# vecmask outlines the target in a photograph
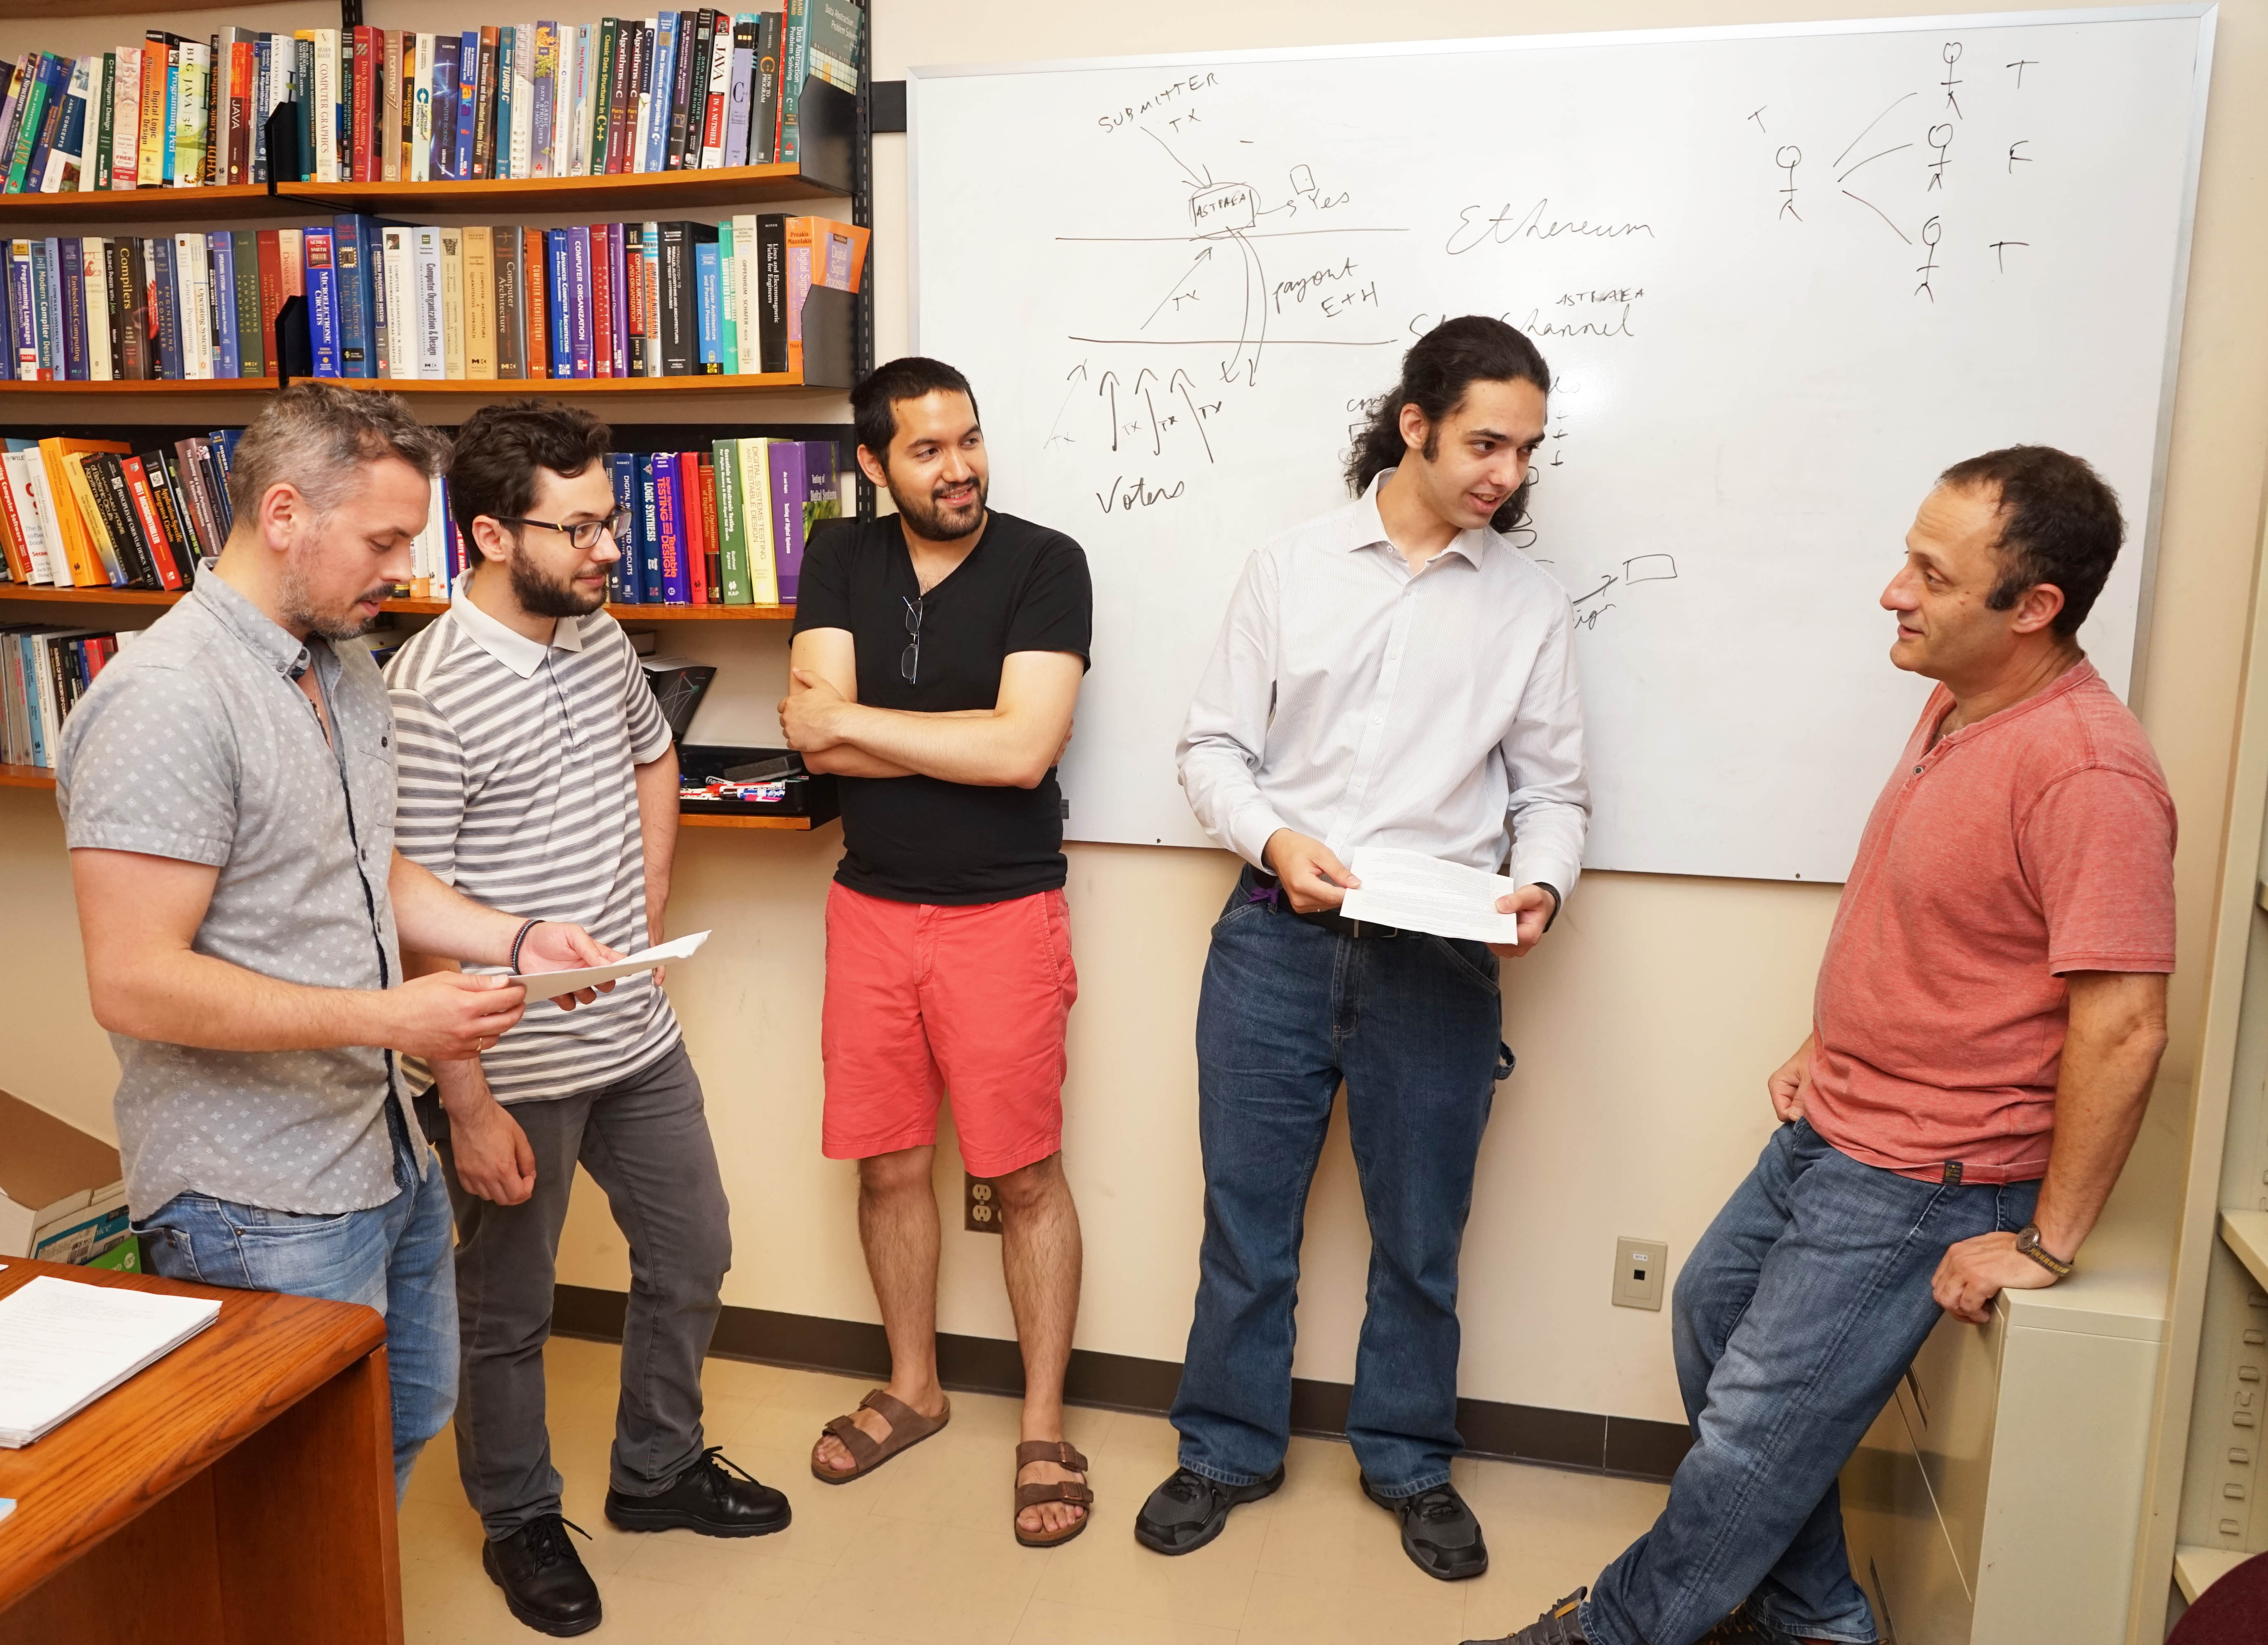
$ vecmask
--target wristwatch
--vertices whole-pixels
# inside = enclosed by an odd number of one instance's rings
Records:
[[[2057,1258],[2044,1250],[2040,1244],[2040,1233],[2037,1223],[2029,1223],[2015,1235],[2014,1249],[2045,1269],[2058,1280],[2069,1275],[2073,1272],[2074,1264]]]

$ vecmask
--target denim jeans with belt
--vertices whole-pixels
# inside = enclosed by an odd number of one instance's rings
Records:
[[[1832,1148],[1802,1120],[1780,1127],[1694,1251],[1675,1286],[1673,1334],[1676,1369],[1694,1438],[1657,1523],[1597,1579],[1580,1616],[1585,1634],[1598,1645],[1690,1645],[1746,1599],[1752,1615],[1786,1636],[1868,1644],[1878,1637],[1870,1608],[1848,1565],[1836,1479],[1942,1313],[1931,1294],[1934,1270],[1949,1245],[1985,1233],[2019,1229],[2031,1219],[2039,1184],[1962,1185],[1914,1179],[1863,1164]]]
[[[167,1278],[230,1288],[273,1291],[368,1305],[386,1318],[397,1496],[424,1443],[446,1425],[457,1387],[458,1321],[451,1252],[450,1206],[438,1161],[429,1149],[422,1159],[414,1157],[394,1101],[386,1105],[399,1192],[381,1206],[332,1215],[297,1215],[185,1193],[135,1223],[150,1270]]]
[[[1351,1138],[1373,1245],[1346,1433],[1366,1479],[1383,1494],[1406,1495],[1446,1483],[1462,1442],[1455,1427],[1458,1261],[1479,1145],[1498,1080],[1510,1071],[1502,1046],[1496,958],[1484,945],[1414,933],[1345,935],[1297,917],[1247,869],[1213,930],[1198,1012],[1199,1123],[1206,1186],[1198,1296],[1172,1421],[1181,1436],[1181,1465],[1222,1484],[1247,1485],[1274,1472],[1288,1446],[1296,1292],[1305,1208],[1339,1084],[1346,1084]]]

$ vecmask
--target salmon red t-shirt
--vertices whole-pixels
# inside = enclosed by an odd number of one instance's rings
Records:
[[[2174,804],[2142,727],[2084,660],[2032,697],[1933,741],[1954,701],[1942,685],[1933,693],[1898,767],[1872,811],[1837,911],[1818,979],[1808,1119],[1824,1141],[1862,1163],[1914,1177],[1982,1183],[2027,1182],[2046,1172],[2071,972],[2170,973],[2175,967]]]

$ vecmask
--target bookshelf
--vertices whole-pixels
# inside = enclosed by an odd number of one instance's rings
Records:
[[[796,613],[793,604],[757,606],[696,606],[608,604],[605,609],[619,621],[792,621]],[[82,606],[112,605],[172,605],[182,597],[178,591],[124,589],[55,588],[0,583],[0,601],[27,601]],[[442,599],[404,598],[385,601],[384,610],[397,614],[438,616],[448,609],[449,601]]]

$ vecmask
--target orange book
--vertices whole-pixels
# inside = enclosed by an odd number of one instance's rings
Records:
[[[79,505],[66,457],[103,452],[132,455],[132,446],[118,442],[51,437],[38,442],[55,517],[54,523],[60,536],[75,586],[103,588],[114,585],[114,580],[106,568]]]
[[[525,230],[521,266],[526,288],[521,307],[526,334],[525,352],[526,376],[530,378],[549,378],[549,322],[547,288],[547,244],[544,230],[532,228]]]
[[[788,365],[791,374],[799,378],[802,373],[802,311],[809,289],[815,284],[853,293],[858,292],[871,232],[864,227],[814,217],[787,217],[784,227],[785,263],[787,283]]]

